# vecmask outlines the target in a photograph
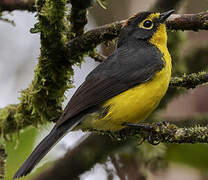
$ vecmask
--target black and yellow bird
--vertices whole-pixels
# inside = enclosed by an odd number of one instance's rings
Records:
[[[63,136],[70,130],[83,129],[87,128],[99,130],[116,131],[120,130],[126,126],[121,125],[125,122],[130,123],[137,123],[145,119],[158,105],[161,99],[165,94],[169,84],[171,76],[171,58],[167,48],[167,39],[166,28],[164,22],[174,11],[172,10],[164,13],[144,12],[139,13],[129,18],[123,26],[118,39],[117,46],[113,54],[105,61],[95,68],[86,78],[84,82],[78,89],[72,97],[58,121],[51,131],[40,143],[15,174],[14,179],[28,174],[34,167]]]

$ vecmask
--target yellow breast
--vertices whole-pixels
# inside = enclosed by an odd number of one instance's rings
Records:
[[[166,29],[164,25],[160,25],[159,28],[150,41],[153,44],[157,46],[163,55],[163,59],[165,62],[165,67],[159,72],[154,76],[152,80],[146,83],[139,85],[120,94],[106,101],[103,105],[103,107],[111,106],[110,107],[108,114],[101,119],[96,117],[100,116],[92,116],[87,119],[86,123],[88,127],[94,128],[98,130],[106,130],[117,131],[125,127],[120,125],[125,122],[133,123],[137,123],[144,120],[147,116],[151,114],[153,110],[157,107],[161,99],[167,91],[171,76],[171,58],[166,45],[167,41],[166,33]]]

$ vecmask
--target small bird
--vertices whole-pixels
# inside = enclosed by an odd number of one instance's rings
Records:
[[[171,77],[171,66],[172,68],[171,57],[167,48],[167,36],[165,24],[165,20],[175,11],[171,10],[163,13],[149,12],[141,12],[129,18],[124,24],[119,35],[116,48],[114,53],[92,71],[86,78],[82,85],[76,91],[67,105],[63,113],[51,131],[39,144],[15,174],[13,179],[28,175],[35,166],[61,138],[70,130],[87,129],[92,129],[106,131],[117,131],[125,128],[124,123],[139,123],[149,116],[158,105],[161,99],[167,91]]]

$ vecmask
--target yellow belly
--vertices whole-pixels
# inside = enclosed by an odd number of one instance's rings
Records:
[[[161,99],[166,92],[168,87],[171,75],[171,66],[166,63],[166,67],[161,71],[156,74],[152,80],[146,83],[139,85],[120,94],[106,101],[101,107],[106,107],[111,106],[106,116],[102,118],[99,118],[99,114],[94,113],[88,116],[84,121],[81,128],[91,128],[99,130],[117,131],[125,127],[121,125],[125,122],[133,123],[137,123],[142,121],[149,116],[152,112],[158,105]]]

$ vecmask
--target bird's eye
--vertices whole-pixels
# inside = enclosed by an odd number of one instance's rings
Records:
[[[148,18],[149,19],[146,19],[139,24],[139,28],[148,29],[152,29],[154,24],[153,24],[152,20]]]
[[[151,29],[153,25],[152,21],[148,20],[147,20],[143,22],[143,27],[147,29]]]

